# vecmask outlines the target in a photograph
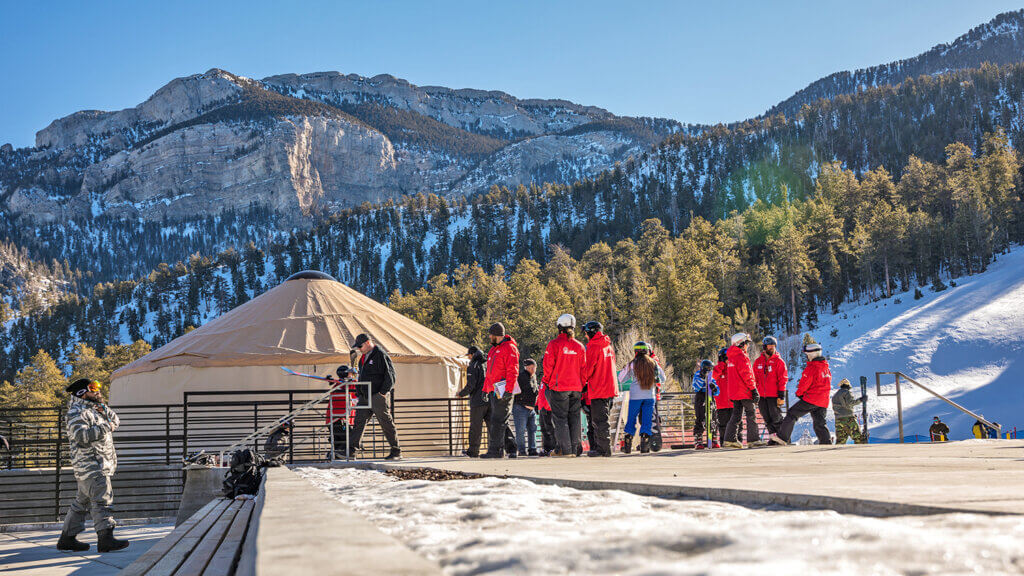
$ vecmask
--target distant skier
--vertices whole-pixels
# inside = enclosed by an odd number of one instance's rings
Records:
[[[731,340],[732,345],[727,352],[727,373],[730,395],[733,405],[733,411],[726,430],[723,446],[731,448],[745,448],[738,440],[738,427],[741,419],[746,418],[748,446],[754,447],[766,445],[759,437],[755,406],[760,399],[748,353],[750,338],[746,333],[736,333]]]
[[[640,434],[641,440],[639,448],[641,453],[649,453],[654,421],[655,399],[658,385],[666,380],[666,374],[653,357],[651,346],[645,342],[641,341],[634,344],[634,358],[618,374],[619,384],[628,385],[629,400],[623,445],[623,452],[629,454],[632,450],[632,442],[636,432],[636,419],[640,419]]]
[[[845,378],[840,381],[840,388],[832,397],[832,405],[835,418],[836,438],[836,445],[846,444],[847,439],[852,438],[856,444],[866,443],[854,414],[855,406],[865,401],[865,397],[854,399],[851,390],[851,382]]]
[[[586,397],[583,402],[591,407],[588,419],[588,439],[590,443],[589,456],[597,456],[610,457],[612,454],[609,421],[609,414],[612,403],[618,392],[617,388],[615,367],[616,363],[615,354],[610,338],[602,332],[603,328],[600,322],[592,321],[584,325],[584,331],[588,337],[584,373],[586,384]]]
[[[718,353],[718,361],[712,371],[712,376],[719,388],[719,393],[715,398],[715,403],[717,415],[717,423],[718,431],[717,440],[713,443],[712,448],[720,448],[720,443],[725,437],[725,432],[733,410],[733,404],[729,397],[729,388],[727,378],[727,348],[721,348]]]
[[[581,412],[582,391],[585,378],[586,351],[583,345],[573,337],[577,319],[571,314],[562,314],[556,321],[558,335],[548,343],[543,359],[543,374],[542,378],[548,403],[551,409],[557,448],[557,456],[574,457],[580,452],[582,443]]]
[[[975,438],[989,438],[993,436],[990,432],[991,428],[990,428],[980,420],[976,420],[976,421],[972,427],[972,431]]]
[[[829,403],[829,394],[831,390],[831,371],[827,360],[822,354],[820,344],[811,343],[804,346],[803,350],[808,360],[807,364],[801,376],[796,393],[799,401],[790,407],[781,425],[779,434],[774,435],[770,438],[779,444],[789,444],[795,423],[806,414],[811,415],[815,432],[821,445],[831,445],[831,436],[826,424],[826,414]]]
[[[695,422],[693,430],[695,449],[703,449],[708,447],[708,440],[706,431],[708,427],[715,429],[718,423],[706,421],[707,409],[707,404],[714,401],[721,391],[711,373],[713,366],[710,360],[705,359],[699,363],[692,379],[692,387],[694,391],[694,400]],[[713,440],[716,434],[711,434]]]
[[[490,327],[488,336],[492,346],[488,352],[487,370],[483,386],[484,393],[488,396],[490,405],[490,419],[488,441],[488,451],[480,458],[501,458],[507,453],[509,458],[517,458],[517,450],[511,426],[511,409],[515,395],[518,391],[518,379],[520,356],[516,341],[506,333],[504,325],[496,322]]]
[[[489,400],[483,391],[483,384],[485,377],[485,359],[482,351],[476,346],[469,346],[465,355],[469,358],[466,382],[465,386],[456,393],[458,397],[469,397],[469,426],[467,448],[463,454],[474,459],[479,456],[483,427],[488,421],[490,410]]]
[[[781,410],[786,401],[786,389],[788,378],[787,367],[785,362],[777,351],[777,340],[771,336],[767,336],[762,340],[763,352],[754,362],[754,373],[759,395],[758,407],[766,428],[770,434],[777,434],[783,417]]]
[[[950,431],[948,426],[940,420],[939,416],[934,416],[932,424],[929,429],[930,436],[932,442],[944,442],[948,440],[948,436]]]

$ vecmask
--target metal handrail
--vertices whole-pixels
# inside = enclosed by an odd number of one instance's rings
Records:
[[[893,396],[893,394],[883,394],[881,391],[881,375],[895,375],[897,405],[899,433],[900,442],[904,443],[902,403],[900,381],[901,377],[906,380],[964,413],[970,415],[990,428],[995,429],[997,433],[997,438],[1001,436],[1001,425],[990,422],[981,416],[961,405],[938,393],[903,373],[898,371],[892,372],[876,372],[876,394],[879,396]]]
[[[339,382],[318,396],[286,414],[275,421],[258,429],[227,447],[219,451],[218,463],[225,464],[224,455],[276,429],[282,424],[292,420],[299,415],[313,409],[322,402],[330,398],[333,393],[343,388],[347,397],[351,393],[351,386],[366,386],[367,391],[366,398],[370,398],[371,382]],[[347,422],[351,408],[366,408],[370,406],[350,406],[350,402],[346,402],[346,410],[345,417]],[[332,437],[332,457],[333,455],[333,434]],[[329,414],[331,404],[328,408]],[[348,438],[345,443],[348,444]]]

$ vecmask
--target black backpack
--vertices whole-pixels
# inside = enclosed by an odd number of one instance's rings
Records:
[[[257,495],[262,479],[262,468],[265,464],[262,458],[250,449],[242,449],[233,452],[231,456],[230,467],[226,473],[223,483],[223,493],[225,497],[234,498],[240,494]]]

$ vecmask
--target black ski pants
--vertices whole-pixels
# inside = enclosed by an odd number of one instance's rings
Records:
[[[589,407],[588,422],[588,440],[590,444],[590,449],[602,455],[611,456],[611,447],[609,421],[609,413],[613,398],[602,398],[600,399],[592,399]]]
[[[545,392],[547,400],[551,407],[555,438],[558,452],[563,455],[577,454],[580,448],[582,432],[581,425],[581,391],[555,391],[547,388]]]
[[[499,398],[496,393],[490,393],[490,420],[488,428],[488,455],[501,455],[503,451],[513,455],[517,454],[516,444],[511,422],[511,409],[515,396],[507,392],[503,397]]]
[[[745,414],[746,422],[747,443],[751,443],[759,440],[759,433],[756,418],[755,406],[752,399],[745,399],[743,400],[734,400],[732,413],[726,429],[725,441],[729,441],[734,442],[738,441],[738,428],[741,420]]]
[[[791,442],[791,435],[796,422],[805,415],[810,414],[812,418],[813,426],[820,445],[828,445],[832,444],[831,434],[826,424],[826,408],[817,406],[803,400],[802,399],[788,409],[786,417],[782,421],[779,434],[780,438],[787,442]]]
[[[473,457],[479,456],[480,451],[483,427],[486,423],[489,429],[488,419],[490,412],[490,405],[484,405],[482,406],[471,406],[470,411],[469,434],[467,449],[468,454]]]
[[[778,401],[777,397],[762,397],[759,399],[758,406],[759,410],[768,432],[774,434],[778,434],[783,417]]]
[[[555,439],[553,419],[551,410],[539,409],[540,425],[542,437],[542,447],[545,452],[549,452],[554,451],[557,447],[557,443]]]

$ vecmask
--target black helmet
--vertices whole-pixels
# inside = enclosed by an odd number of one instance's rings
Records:
[[[711,361],[707,359],[706,359],[701,362],[700,371],[705,372],[712,369],[713,365]]]
[[[343,379],[347,378],[349,374],[357,372],[355,370],[347,365],[341,365],[337,368],[336,373],[339,379]]]
[[[775,337],[771,336],[767,336],[762,340],[762,345],[766,346],[769,345],[773,345],[777,346],[779,344],[778,343]]]
[[[651,351],[651,346],[647,342],[639,341],[634,344],[633,348],[636,355],[644,354],[650,355]]]
[[[723,362],[727,361],[727,348],[721,348],[718,353],[718,358],[719,362]]]
[[[584,332],[591,337],[598,332],[603,331],[603,326],[600,322],[596,321],[588,321],[583,327]]]

